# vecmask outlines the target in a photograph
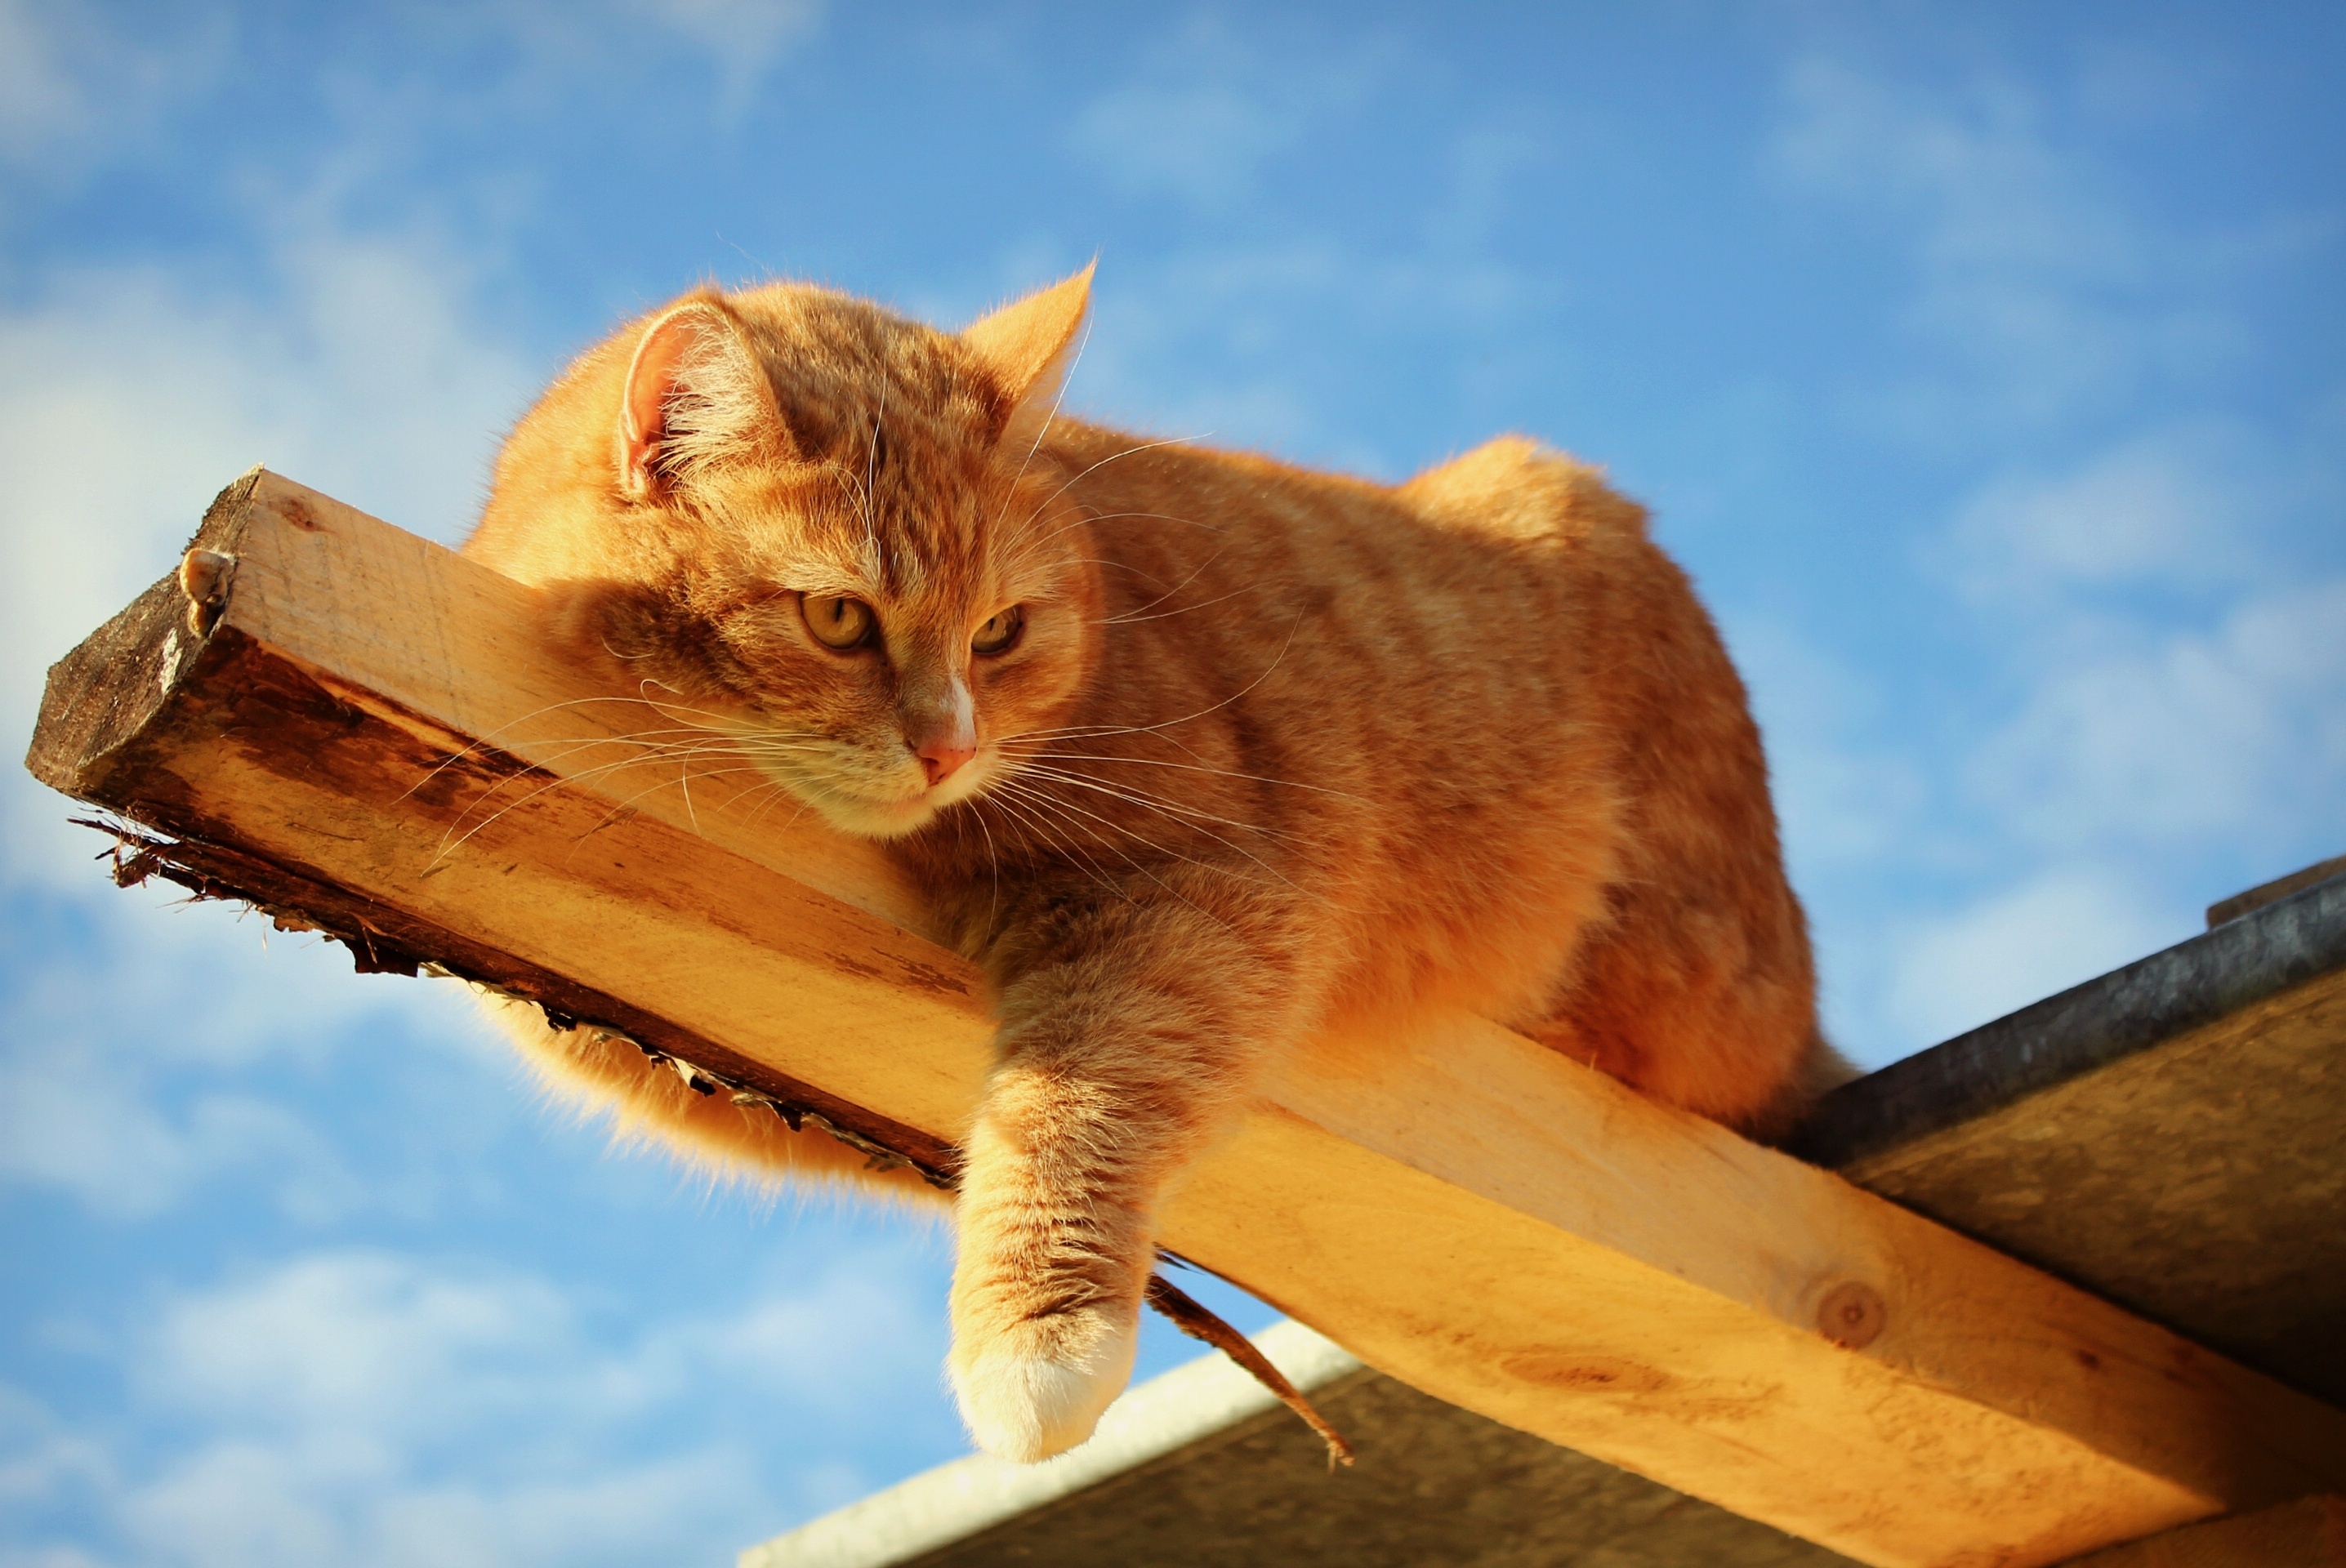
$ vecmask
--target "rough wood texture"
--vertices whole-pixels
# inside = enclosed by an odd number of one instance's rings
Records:
[[[1875,1139],[1860,1164],[1903,1201],[2105,1293],[2221,1349],[2232,1347],[2290,1384],[2323,1391],[2346,1354],[2336,1326],[2346,1321],[2346,1170],[2337,1128],[2346,1124],[2346,1008],[2323,1003],[2346,988],[2346,885],[2266,902],[2242,917],[2244,929],[2201,936],[2135,964],[2131,983],[2100,993],[2107,1003],[2161,1008],[2192,988],[2145,980],[2235,971],[2235,1014],[2194,1028],[2190,1010],[2120,1032],[2153,1037],[2135,1054],[1985,1108],[1960,1138],[1931,1121],[1902,1143],[1865,1096],[1919,1073],[1979,1064],[1981,1042],[1969,1038],[1923,1054],[1883,1085],[1852,1084],[1831,1106]],[[1360,1447],[1370,1484],[1305,1482],[1314,1456],[1301,1432],[1265,1431],[1263,1418],[1205,1436],[1013,1518],[974,1518],[931,1552],[859,1557],[857,1568],[974,1568],[996,1563],[1157,1564],[1313,1561],[1484,1568],[1601,1557],[1606,1568],[1753,1568],[1761,1563],[1821,1568],[1849,1561],[1569,1451],[1540,1442],[1364,1370],[1318,1398]],[[2014,1068],[2061,1051],[2061,1032],[1990,1027]],[[2059,1010],[2073,1029],[2106,1022],[2091,1009]],[[2160,1551],[2200,1541],[2189,1528],[2158,1539]],[[867,1512],[893,1507],[892,1492],[856,1505]],[[1907,1086],[1891,1097],[1927,1109]],[[2230,1545],[2229,1521],[2207,1539]]]
[[[1360,1374],[1317,1397],[1331,1418],[1378,1434],[1352,1471],[1330,1478],[1304,1434],[1261,1417],[1220,1436],[1211,1456],[1192,1466],[1125,1475],[1082,1508],[1061,1509],[902,1563],[902,1568],[1258,1568],[1267,1564],[1341,1564],[1345,1568],[1545,1568],[1581,1562],[1610,1568],[1844,1568],[1849,1560],[1746,1518],[1672,1492],[1618,1469],[1442,1403],[1388,1378]],[[1505,1506],[1453,1512],[1427,1503],[1471,1484]]]
[[[1089,1468],[1090,1444],[1076,1463],[1038,1467],[1009,1508],[994,1484],[1003,1468],[980,1457],[953,1461],[740,1554],[736,1568],[1261,1568],[1265,1564],[1397,1568],[1848,1568],[1849,1559],[1426,1396],[1345,1359],[1311,1393],[1334,1418],[1374,1435],[1355,1469],[1331,1474],[1310,1434],[1258,1398],[1236,1411],[1226,1390],[1251,1393],[1229,1369],[1195,1361],[1136,1390],[1111,1415],[1100,1468]],[[1266,1348],[1285,1359],[1302,1330],[1284,1323],[1265,1335]]]
[[[2346,1501],[2325,1495],[2243,1516],[2185,1527],[2151,1539],[2094,1553],[2078,1561],[2074,1568],[2346,1568]]]
[[[2207,907],[2206,923],[2211,929],[2296,892],[2331,879],[2346,875],[2346,855],[2333,857],[2227,898]]]
[[[1801,1153],[1837,1168],[1854,1169],[1885,1150],[1908,1147],[1938,1132],[1975,1125],[1984,1115],[2202,1029],[2224,1027],[2246,1009],[2268,1007],[2295,985],[2320,982],[2346,964],[2346,924],[2325,921],[2316,912],[2300,921],[2259,920],[2231,923],[2036,1003],[1844,1086],[1825,1101],[1800,1143]]]
[[[2305,886],[2178,945],[2028,1007],[1837,1091],[1820,1109],[1800,1150],[1857,1182],[2332,1401],[2346,1400],[2346,1170],[2339,1130],[2346,1112],[2346,875]]]
[[[1458,1016],[1403,1041],[1311,1044],[1168,1207],[1166,1239],[1420,1389],[1873,1563],[2045,1563],[2187,1522],[2346,1484],[2346,1417],[1812,1167],[1660,1106],[1483,1021]],[[223,613],[200,635],[170,585],[149,594],[55,672],[30,765],[46,781],[189,842],[167,859],[223,854],[276,869],[264,900],[370,945],[380,942],[636,1032],[667,1028],[678,1049],[823,1099],[870,1137],[912,1140],[941,1158],[969,1114],[986,1057],[984,997],[971,968],[917,936],[918,906],[867,847],[759,820],[749,804],[699,799],[627,762],[628,703],[586,689],[532,641],[525,589],[274,475],[254,474],[222,496],[197,543],[237,558]],[[1885,1326],[1862,1350],[1829,1343],[1816,1321],[1824,1298],[1852,1279],[1880,1294]],[[306,909],[301,889],[331,890],[331,908]]]

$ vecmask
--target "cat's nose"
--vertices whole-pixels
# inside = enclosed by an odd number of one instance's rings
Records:
[[[942,735],[928,739],[916,747],[915,751],[923,766],[928,785],[934,787],[952,776],[976,755],[974,747],[952,735]]]
[[[949,675],[933,684],[923,683],[916,671],[914,680],[909,682],[900,717],[907,746],[920,760],[929,787],[933,788],[954,775],[975,756],[976,741],[974,707],[968,688],[959,675]]]

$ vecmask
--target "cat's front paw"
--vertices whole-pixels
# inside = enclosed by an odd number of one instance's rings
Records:
[[[1003,1460],[1031,1463],[1064,1451],[1089,1438],[1101,1413],[1124,1388],[1131,1373],[1137,1340],[1137,1307],[1095,1306],[1020,1320],[989,1332],[964,1332],[958,1337],[951,1360],[952,1376],[963,1419],[982,1451]]]

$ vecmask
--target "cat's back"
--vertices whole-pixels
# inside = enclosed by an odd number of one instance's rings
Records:
[[[1054,456],[1071,475],[1069,490],[1098,514],[1165,524],[1166,528],[1109,530],[1111,540],[1158,539],[1155,553],[1278,559],[1302,572],[1419,565],[1417,588],[1434,593],[1470,583],[1480,566],[1508,576],[1547,570],[1606,571],[1652,556],[1645,508],[1608,487],[1600,471],[1520,434],[1502,436],[1395,485],[1302,466],[1251,453],[1136,437],[1110,428],[1064,422],[1053,437]]]
[[[1268,790],[1255,809],[1327,850],[1320,868],[1337,906],[1376,911],[1363,951],[1431,956],[1414,984],[1425,995],[1445,991],[1621,1076],[1732,1122],[1757,1117],[1813,1034],[1804,926],[1781,871],[1763,755],[1741,683],[1688,578],[1649,537],[1646,513],[1590,467],[1521,437],[1500,438],[1394,487],[1196,447],[1151,448],[1112,432],[1085,430],[1060,453],[1086,509],[1105,517],[1097,541],[1117,609],[1099,721],[1156,728],[1166,716],[1198,713],[1230,730],[1217,764],[1311,787],[1309,793]],[[1657,973],[1691,1022],[1686,1042],[1654,1038]],[[1587,977],[1566,1001],[1547,989],[1577,962]],[[1175,677],[1187,681],[1177,700],[1156,690]],[[1574,933],[1607,932],[1593,951]],[[1727,1049],[1749,1070],[1717,1065]]]
[[[1676,622],[1703,619],[1682,576],[1648,538],[1646,509],[1609,487],[1599,471],[1523,436],[1503,436],[1394,486],[1254,454],[1147,439],[1070,422],[1052,439],[1052,456],[1069,476],[1067,492],[1095,518],[1098,555],[1114,566],[1106,587],[1126,615],[1180,614],[1158,632],[1191,645],[1277,641],[1292,658],[1315,647],[1351,660],[1350,686],[1411,687],[1435,673],[1448,687],[1441,713],[1458,724],[1484,723],[1504,709],[1523,716],[1528,681],[1544,687],[1544,707],[1558,719],[1572,718],[1590,657],[1613,637],[1677,636]]]
[[[1412,478],[1395,489],[1394,494],[1432,529],[1466,536],[1602,551],[1634,548],[1648,543],[1646,509],[1608,487],[1599,470],[1528,438],[1513,434],[1499,437]]]

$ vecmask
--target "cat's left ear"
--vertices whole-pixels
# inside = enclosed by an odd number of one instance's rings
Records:
[[[964,330],[960,338],[992,369],[1008,402],[1001,440],[1023,446],[1037,439],[1055,408],[1084,322],[1096,261],[1071,277],[994,312]]]
[[[770,383],[733,316],[719,296],[705,294],[689,297],[649,321],[637,343],[624,387],[616,437],[618,476],[623,492],[633,500],[651,499],[703,467],[722,463],[781,437],[782,428]]]

